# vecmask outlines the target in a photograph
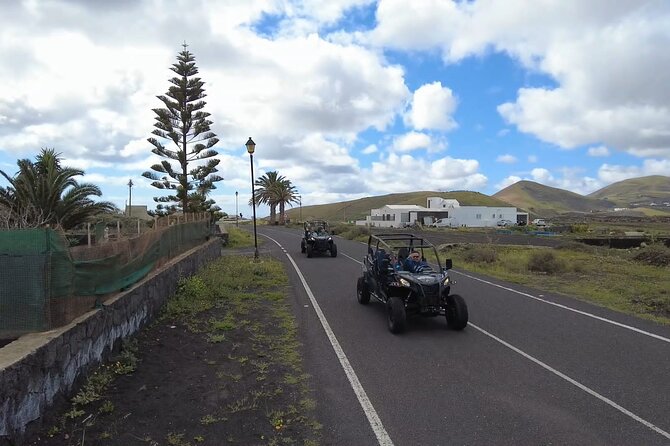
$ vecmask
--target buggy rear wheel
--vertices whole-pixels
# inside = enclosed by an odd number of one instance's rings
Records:
[[[359,277],[357,281],[357,299],[360,304],[365,305],[369,303],[370,299],[370,294],[365,277]]]
[[[336,257],[337,255],[337,247],[335,243],[331,243],[330,249],[330,253],[331,257]]]
[[[467,306],[463,298],[459,295],[450,295],[447,299],[447,306],[445,310],[446,321],[449,327],[455,330],[462,330],[467,326],[469,314]]]
[[[405,306],[403,300],[398,297],[390,297],[387,303],[388,321],[388,327],[391,333],[397,334],[403,332],[406,326],[406,315]]]

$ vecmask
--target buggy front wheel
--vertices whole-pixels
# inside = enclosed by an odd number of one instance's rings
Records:
[[[301,241],[301,253],[303,253],[303,255],[306,251],[305,241],[303,241],[305,240]]]
[[[306,253],[308,258],[311,258],[313,255],[313,245],[309,244],[307,244],[306,249]]]
[[[468,308],[463,298],[459,295],[454,294],[449,296],[447,300],[447,305],[445,311],[446,320],[449,328],[460,331],[466,327],[468,322]]]
[[[405,330],[406,322],[406,314],[404,302],[400,297],[390,297],[387,303],[388,321],[388,327],[391,333],[397,334],[402,332]]]
[[[336,257],[337,255],[337,247],[335,243],[332,243],[330,249],[330,253],[331,257]]]
[[[364,277],[359,277],[357,283],[357,299],[360,304],[365,305],[369,303],[370,299],[370,293],[368,289],[367,283]]]

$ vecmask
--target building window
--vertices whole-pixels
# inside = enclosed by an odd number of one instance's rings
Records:
[[[496,213],[492,214],[492,218],[495,219],[495,214]]]
[[[482,214],[476,214],[476,218],[477,220],[481,220],[482,218]]]

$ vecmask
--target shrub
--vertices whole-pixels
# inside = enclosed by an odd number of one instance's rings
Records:
[[[528,262],[528,270],[535,272],[542,272],[548,274],[554,274],[559,273],[565,270],[565,265],[563,261],[556,256],[554,252],[546,250],[542,250],[531,253]]]
[[[586,233],[590,230],[588,224],[572,224],[570,227],[570,232],[572,233],[581,234]]]
[[[554,249],[586,253],[595,253],[596,249],[595,247],[588,245],[584,243],[573,241],[567,241],[557,245]]]
[[[497,259],[497,253],[492,247],[488,246],[474,246],[476,247],[467,248],[463,255],[465,260],[472,263],[494,263]]]
[[[367,238],[370,234],[370,229],[365,226],[358,226],[344,225],[342,226],[338,226],[335,233],[346,239],[354,240],[363,238]]]
[[[662,244],[653,244],[642,249],[633,256],[633,260],[659,267],[665,267],[670,265],[670,249]]]

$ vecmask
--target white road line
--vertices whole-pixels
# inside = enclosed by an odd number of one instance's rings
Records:
[[[537,364],[543,368],[598,399],[645,426],[670,440],[670,433],[666,432],[650,422],[647,421],[628,410],[611,400],[564,374],[553,368],[541,361],[510,344],[476,325],[469,322],[468,325],[484,334],[531,361]]]
[[[281,248],[293,266],[307,294],[329,340],[352,387],[376,437],[380,446],[393,446],[393,442],[384,427],[379,416],[373,406],[359,380],[355,372],[338,341],[305,279],[297,265],[291,256],[281,244],[272,238],[264,234],[260,234],[271,240]]]
[[[342,253],[339,254],[344,255],[342,256],[346,257],[361,265],[364,263],[346,254]]]
[[[477,281],[512,292],[516,293],[523,296],[576,313],[623,328],[666,342],[670,343],[670,339],[647,331],[602,317],[583,311],[579,310],[557,303],[553,302],[507,287],[482,279],[473,276],[459,271],[451,270],[456,273]]]

